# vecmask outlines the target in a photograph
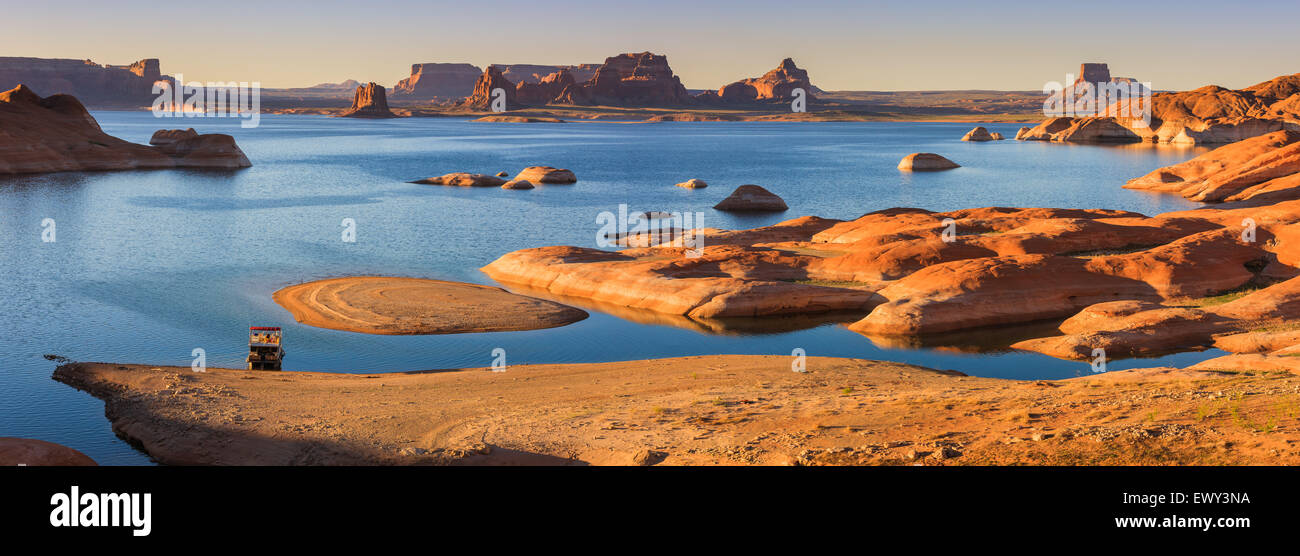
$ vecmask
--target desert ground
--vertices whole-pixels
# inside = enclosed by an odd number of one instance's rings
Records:
[[[85,363],[60,365],[53,378],[103,398],[114,431],[164,464],[235,465],[478,465],[482,464],[617,465],[1285,465],[1300,463],[1300,359],[1260,355],[1228,356],[1187,369],[1158,368],[1114,372],[1056,381],[1023,381],[975,377],[892,362],[810,357],[800,373],[791,357],[734,355],[586,364],[516,365],[496,373],[490,369],[455,369],[384,374],[275,372]]]

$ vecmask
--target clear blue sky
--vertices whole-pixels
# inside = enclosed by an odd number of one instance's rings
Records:
[[[1188,89],[1212,83],[1239,88],[1279,75],[1300,72],[1300,1],[1235,2],[1188,0],[1171,2],[1091,0],[1084,2],[1022,1],[792,1],[652,0],[640,2],[570,0],[492,1],[333,0],[307,1],[114,1],[7,1],[0,24],[0,56],[87,58],[103,63],[123,64],[145,57],[161,58],[164,72],[202,81],[256,80],[272,88],[356,79],[392,86],[416,62],[521,63],[563,64],[600,61],[615,53],[647,50],[668,55],[673,69],[690,88],[714,88],[740,78],[760,75],[788,56],[810,71],[815,85],[831,90],[1040,89],[1046,81],[1061,81],[1083,61],[1108,62],[1114,74],[1152,82],[1156,89]]]

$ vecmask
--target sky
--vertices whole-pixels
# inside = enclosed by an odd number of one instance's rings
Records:
[[[1236,89],[1281,75],[1300,72],[1300,0],[1275,0],[1242,2],[1098,0],[1084,2],[1004,1],[856,1],[604,0],[494,1],[334,0],[190,1],[84,0],[36,1],[5,0],[0,21],[0,56],[91,59],[99,63],[126,64],[142,58],[160,58],[164,74],[182,73],[187,81],[259,81],[263,87],[295,87],[354,79],[391,86],[409,74],[412,63],[432,62],[569,64],[598,63],[617,53],[648,51],[667,55],[671,67],[689,89],[707,89],[766,73],[787,56],[809,72],[813,84],[825,90],[1040,90],[1047,82],[1062,81],[1083,62],[1107,62],[1114,76],[1134,77],[1160,90],[1184,90],[1212,83]]]

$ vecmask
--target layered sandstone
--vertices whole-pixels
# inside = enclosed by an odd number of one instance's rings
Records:
[[[716,98],[724,102],[750,102],[774,100],[791,100],[794,89],[802,89],[808,100],[815,100],[812,95],[814,88],[810,81],[807,71],[797,67],[791,58],[785,58],[777,67],[760,77],[744,79],[727,85],[718,90]]]
[[[1140,101],[1121,101],[1107,107],[1096,117],[1058,117],[1050,118],[1023,135],[1022,140],[1081,142],[1137,142],[1141,141],[1180,144],[1203,144],[1228,143],[1283,130],[1300,130],[1300,73],[1278,77],[1241,90],[1232,90],[1213,85],[1182,92],[1153,93],[1150,103],[1150,122],[1133,116],[1142,113]]]
[[[1278,131],[1247,139],[1218,148],[1182,163],[1158,169],[1146,175],[1129,181],[1125,188],[1177,193],[1191,200],[1211,202],[1251,200],[1257,197],[1278,200],[1300,198],[1300,131]]]
[[[344,117],[365,118],[392,118],[397,116],[391,112],[387,102],[385,88],[373,82],[357,87],[352,104],[349,109],[340,115]]]
[[[157,146],[148,146],[131,143],[105,134],[94,119],[77,99],[68,95],[53,95],[41,98],[25,86],[21,85],[0,95],[0,174],[33,173],[68,171],[143,169],[185,167],[218,168],[244,168],[252,165],[230,135],[216,134],[203,135],[179,130],[163,133],[166,142]]]
[[[482,72],[478,67],[465,63],[423,63],[412,65],[410,76],[399,81],[393,88],[392,94],[396,98],[423,99],[459,99],[472,94],[475,83]]]
[[[487,110],[492,108],[494,99],[493,92],[498,89],[502,90],[505,103],[505,109],[510,110],[516,105],[516,86],[502,74],[501,69],[495,65],[489,65],[478,78],[472,91],[471,95],[462,100],[459,105],[476,110]]]
[[[131,107],[148,106],[157,95],[153,91],[154,84],[158,82],[170,83],[172,77],[161,75],[159,59],[144,59],[128,65],[103,65],[87,60],[27,58],[23,57],[0,57],[0,91],[24,85],[47,94],[61,94],[74,96],[88,106]]]
[[[553,102],[560,104],[637,106],[667,106],[692,104],[694,100],[682,84],[679,78],[673,74],[666,57],[648,52],[622,54],[608,58],[588,81],[567,86]]]

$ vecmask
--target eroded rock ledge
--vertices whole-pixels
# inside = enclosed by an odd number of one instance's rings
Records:
[[[20,86],[0,94],[0,174],[43,173],[47,172],[174,168],[244,168],[252,165],[231,136],[222,134],[201,134],[177,130],[156,137],[166,141],[153,147],[131,143],[104,133],[94,119],[76,98],[68,95],[54,95],[42,98],[25,86]]]

